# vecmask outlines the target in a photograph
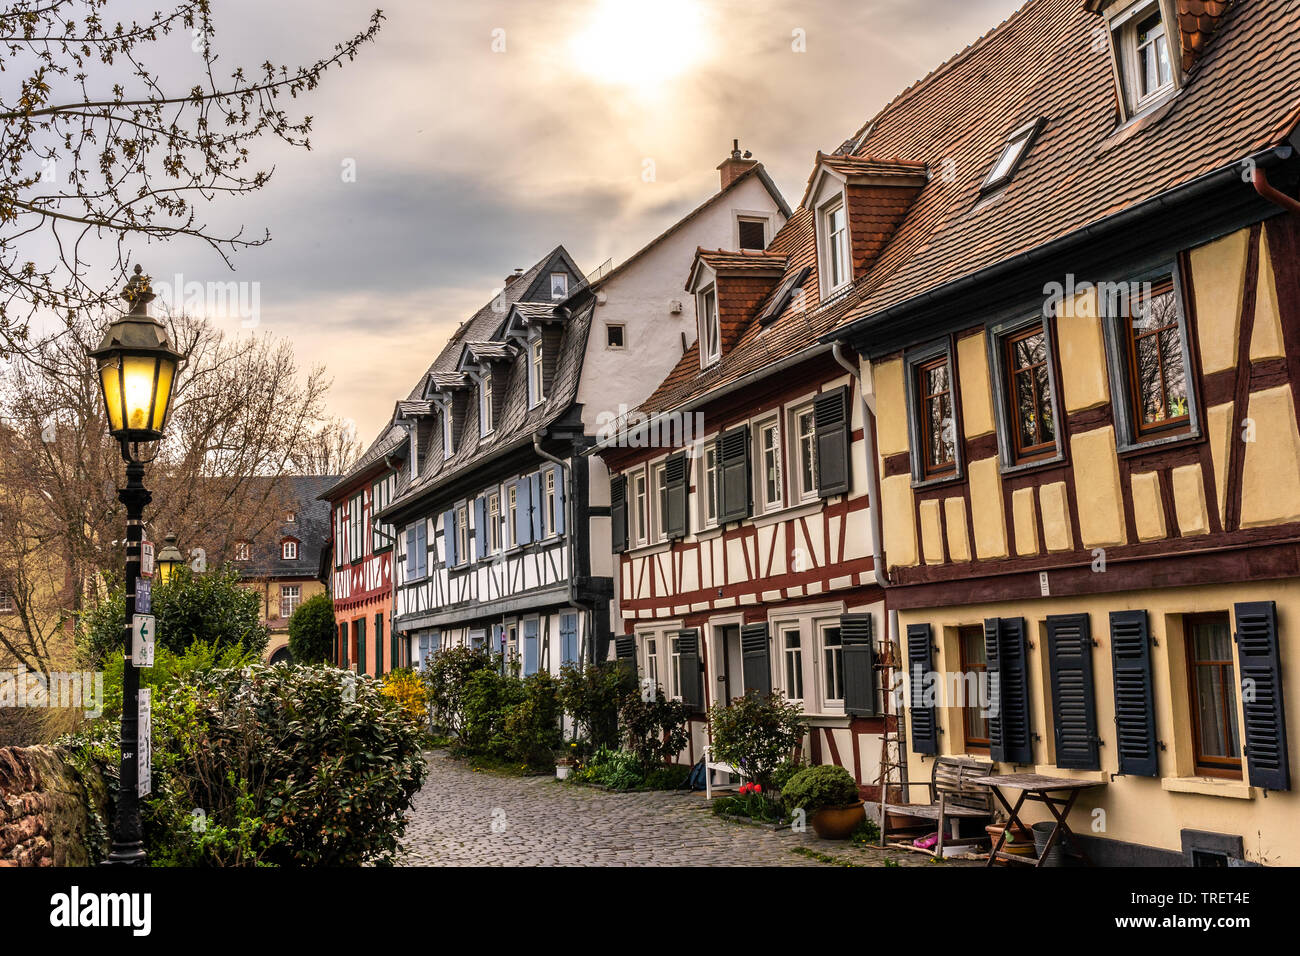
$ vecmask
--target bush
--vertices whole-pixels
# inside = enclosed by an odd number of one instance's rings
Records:
[[[332,600],[328,594],[323,593],[311,597],[296,608],[288,622],[289,648],[295,662],[305,664],[317,664],[332,661],[334,655],[337,633]]]
[[[555,677],[542,670],[520,681],[523,698],[507,710],[504,719],[505,755],[532,769],[550,768],[555,766],[555,752],[562,740],[561,723],[562,712]],[[507,677],[502,680],[515,681],[514,677]]]
[[[810,814],[827,807],[839,807],[856,803],[861,799],[856,782],[847,770],[837,765],[830,764],[805,768],[791,778],[782,792],[783,801],[789,810],[801,809]]]
[[[560,701],[565,711],[571,715],[579,735],[585,737],[593,748],[617,748],[619,740],[618,716],[621,703],[625,697],[637,691],[637,681],[626,666],[616,660],[585,665],[565,664],[560,670],[559,689]]]
[[[618,790],[631,790],[640,787],[645,780],[645,776],[641,762],[636,755],[627,751],[607,748],[598,749],[589,762],[569,777],[576,782],[594,783]]]
[[[147,853],[154,865],[349,865],[392,863],[405,827],[405,810],[426,776],[419,734],[394,701],[380,693],[377,682],[331,668],[260,664],[250,668],[195,671],[164,687],[154,702],[153,794],[141,803]],[[100,719],[87,730],[64,741],[77,759],[98,769],[116,796],[119,762],[114,722]]]
[[[674,790],[682,788],[686,783],[691,770],[689,766],[678,764],[667,764],[655,768],[646,775],[640,786],[644,790]]]
[[[687,724],[692,710],[682,700],[669,700],[658,687],[654,698],[647,701],[637,692],[624,696],[620,711],[620,718],[628,750],[635,756],[644,774],[658,766],[671,761],[686,747],[689,738]]]
[[[423,675],[426,686],[434,724],[457,737],[465,737],[466,697],[472,676],[481,671],[500,671],[500,658],[492,656],[488,651],[460,646],[439,651],[427,665]]]
[[[187,565],[176,568],[166,584],[155,584],[152,593],[152,612],[156,618],[158,646],[179,654],[199,640],[220,649],[237,646],[260,657],[266,648],[270,634],[261,619],[261,599],[256,591],[239,586],[239,571],[230,564],[203,574],[194,574]],[[122,651],[125,620],[124,590],[119,586],[95,607],[79,615],[77,625],[78,642],[90,666],[97,667],[115,651]]]
[[[771,786],[776,791],[782,791],[791,778],[807,766],[799,759],[789,759],[781,762],[771,774]]]
[[[260,662],[260,655],[236,645],[222,648],[203,641],[196,641],[179,654],[159,645],[155,650],[155,663],[153,667],[140,669],[140,686],[152,688],[155,695],[202,672],[214,669],[238,669]],[[118,723],[122,709],[124,656],[121,650],[115,650],[103,663],[104,672],[103,719]]]
[[[393,669],[384,675],[381,686],[381,692],[398,703],[404,712],[417,727],[424,728],[428,718],[426,685],[410,667]]]
[[[710,710],[712,738],[712,754],[714,759],[731,764],[748,780],[758,783],[767,791],[773,788],[773,775],[782,764],[793,760],[802,740],[804,729],[800,705],[788,701],[779,694],[760,695],[752,692],[727,704],[716,703]]]
[[[496,755],[504,757],[509,751],[505,724],[507,712],[525,699],[523,680],[509,675],[503,675],[490,667],[471,672],[460,694],[461,698],[459,705],[462,712],[456,750],[469,755]],[[443,654],[452,654],[456,651],[447,651]]]

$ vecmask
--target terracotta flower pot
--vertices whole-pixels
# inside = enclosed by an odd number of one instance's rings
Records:
[[[839,807],[828,807],[815,811],[810,818],[814,832],[823,839],[843,840],[848,838],[866,818],[865,808],[862,800],[855,803]]]

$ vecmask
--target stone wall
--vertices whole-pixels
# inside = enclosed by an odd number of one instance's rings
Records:
[[[21,866],[86,866],[98,861],[99,853],[91,854],[90,846],[103,844],[108,810],[106,788],[101,778],[86,779],[57,749],[46,746],[0,748],[0,867]]]

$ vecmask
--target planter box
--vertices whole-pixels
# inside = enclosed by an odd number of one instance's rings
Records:
[[[866,818],[865,808],[862,800],[856,803],[841,807],[826,807],[813,813],[810,820],[814,831],[821,839],[843,840],[848,838]]]

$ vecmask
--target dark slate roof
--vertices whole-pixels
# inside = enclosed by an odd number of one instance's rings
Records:
[[[283,498],[295,512],[295,521],[291,523],[281,520],[261,534],[251,545],[250,561],[235,563],[243,578],[281,577],[318,577],[321,551],[326,548],[331,535],[330,508],[328,502],[320,500],[321,493],[336,483],[339,475],[325,476],[288,476],[275,480],[281,487]],[[282,559],[281,543],[286,536],[299,540],[298,558],[286,561]]]

